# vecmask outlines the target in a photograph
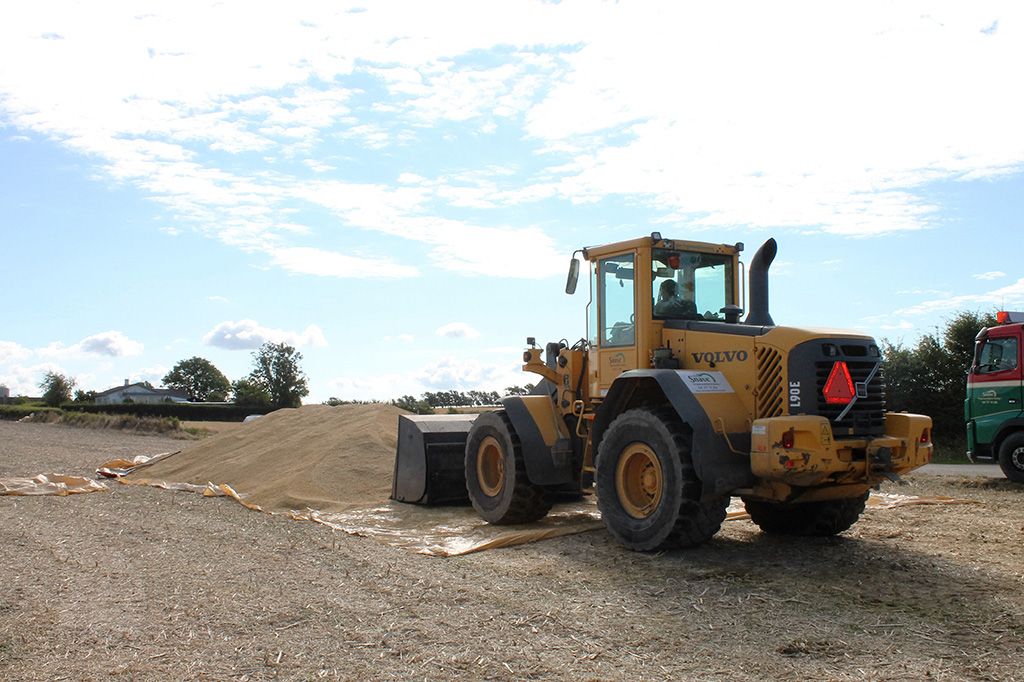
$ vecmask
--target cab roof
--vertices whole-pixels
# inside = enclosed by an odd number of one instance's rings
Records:
[[[688,251],[729,255],[735,255],[743,250],[743,244],[739,243],[731,245],[692,241],[687,240],[662,238],[659,232],[651,235],[603,245],[586,247],[581,250],[583,256],[586,260],[590,261],[610,255],[639,249],[662,248],[673,250]]]

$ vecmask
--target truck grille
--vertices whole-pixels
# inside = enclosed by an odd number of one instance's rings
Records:
[[[866,387],[866,393],[859,396],[841,421],[836,420],[849,405],[827,404],[823,395],[823,390],[834,364],[834,360],[815,362],[817,406],[818,414],[827,418],[832,424],[834,435],[841,437],[865,437],[885,435],[885,382],[882,368],[878,369]],[[847,357],[840,357],[835,360],[846,360],[855,387],[863,384],[877,364],[877,360],[857,360]]]

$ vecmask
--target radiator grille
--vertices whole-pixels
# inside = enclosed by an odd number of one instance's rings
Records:
[[[761,347],[756,350],[757,370],[756,403],[756,418],[766,418],[779,416],[783,414],[784,397],[782,373],[782,361],[781,354],[772,348]]]
[[[836,419],[848,405],[827,404],[823,394],[824,387],[835,361],[815,362],[818,414],[827,418],[832,422],[833,432],[838,436],[852,436],[859,437],[883,435],[885,431],[885,383],[882,369],[880,367],[866,387],[866,394],[859,397],[840,422]],[[863,384],[877,364],[875,361],[856,361],[848,359],[846,360],[854,385]]]

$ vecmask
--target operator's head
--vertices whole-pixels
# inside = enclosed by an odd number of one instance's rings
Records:
[[[659,300],[666,300],[676,297],[677,287],[675,280],[669,279],[662,282],[659,291]]]

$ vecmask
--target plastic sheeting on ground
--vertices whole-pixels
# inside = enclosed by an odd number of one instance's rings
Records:
[[[324,512],[316,510],[271,510],[246,501],[245,495],[227,484],[210,482],[204,485],[138,477],[126,479],[127,475],[177,453],[171,452],[149,457],[144,456],[107,462],[97,470],[97,475],[113,478],[124,485],[143,485],[169,490],[197,493],[207,497],[228,497],[253,510],[321,524],[350,535],[372,538],[390,545],[433,556],[447,557],[524,544],[550,538],[602,529],[603,525],[594,498],[589,496],[578,502],[556,505],[548,516],[538,522],[516,526],[494,526],[482,521],[472,507],[428,507],[391,501],[343,512]],[[890,509],[907,505],[934,504],[973,504],[977,501],[943,496],[926,497],[873,492],[867,502],[868,509]],[[748,519],[741,500],[734,498],[728,510],[726,522]],[[87,479],[79,479],[103,489],[103,485]],[[23,494],[62,494],[41,492]]]
[[[141,455],[135,457],[130,460],[126,459],[117,459],[108,461],[96,470],[97,475],[108,478],[119,478],[127,475],[137,470],[153,464],[166,458],[182,452],[178,451],[166,452],[151,456]]]
[[[104,484],[85,477],[52,473],[42,474],[30,478],[24,477],[0,478],[0,495],[25,496],[43,496],[50,495],[59,496],[104,491],[108,490]]]
[[[323,524],[348,534],[374,538],[389,544],[433,556],[445,557],[463,555],[486,550],[519,545],[565,535],[604,529],[595,500],[590,497],[578,502],[556,505],[546,517],[534,523],[517,526],[494,526],[483,521],[472,507],[426,507],[391,501],[381,506],[341,513],[323,513],[311,510],[293,517]],[[726,521],[748,517],[737,499],[729,511]]]

